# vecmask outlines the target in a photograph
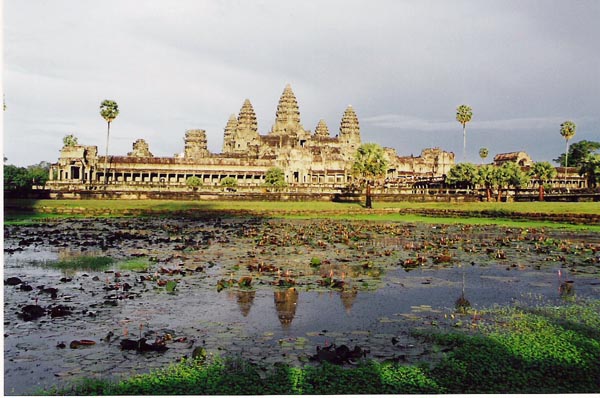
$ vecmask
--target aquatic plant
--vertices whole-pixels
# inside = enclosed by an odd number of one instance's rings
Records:
[[[97,270],[104,270],[108,268],[108,266],[114,263],[113,259],[109,257],[99,256],[77,256],[53,262],[47,262],[46,265],[56,268],[62,269],[81,270],[88,270],[92,271]]]
[[[152,263],[149,259],[145,258],[132,258],[134,259],[125,260],[117,263],[116,268],[127,271],[145,271],[149,268]]]
[[[310,265],[313,267],[319,267],[322,263],[321,259],[317,257],[312,257],[310,261]]]

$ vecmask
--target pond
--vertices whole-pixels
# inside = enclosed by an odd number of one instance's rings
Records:
[[[288,220],[253,218],[193,219],[174,218],[66,219],[30,226],[5,226],[4,257],[4,373],[5,395],[29,394],[40,387],[62,386],[83,377],[120,378],[162,367],[204,351],[208,356],[239,357],[266,364],[286,363],[298,365],[311,362],[317,347],[332,344],[359,347],[367,359],[404,362],[435,361],[439,355],[409,333],[415,328],[441,328],[483,320],[457,313],[457,300],[478,310],[497,305],[558,305],[575,297],[597,297],[600,292],[600,234],[557,230],[326,220]],[[101,270],[57,268],[55,262],[109,257],[115,261]],[[160,351],[125,350],[122,341],[144,339]],[[147,270],[129,270],[132,260],[147,264]]]

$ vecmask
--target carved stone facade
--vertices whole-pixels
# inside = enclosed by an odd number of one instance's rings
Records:
[[[205,130],[196,129],[185,131],[183,156],[165,157],[153,157],[145,140],[139,140],[134,143],[132,152],[125,156],[99,156],[95,146],[79,146],[62,148],[58,163],[52,165],[51,174],[59,176],[48,185],[55,190],[90,189],[99,186],[117,189],[130,188],[151,190],[162,189],[185,189],[185,180],[191,176],[199,176],[205,186],[217,186],[222,178],[229,177],[237,178],[238,186],[260,186],[267,171],[273,167],[280,167],[284,172],[286,180],[291,186],[319,186],[342,187],[353,181],[351,169],[355,154],[362,141],[359,120],[352,106],[346,108],[341,119],[338,135],[332,137],[324,120],[319,121],[313,133],[302,126],[298,102],[290,85],[286,85],[280,98],[275,115],[275,122],[266,136],[259,133],[256,115],[250,100],[245,99],[237,116],[231,115],[225,126],[222,154],[214,154],[208,150]],[[386,148],[390,164],[387,180],[418,176],[427,177],[439,177],[447,172],[454,163],[454,154],[443,151],[437,148],[424,150],[419,157],[399,157],[393,149]],[[107,163],[107,182],[105,186],[104,169]]]

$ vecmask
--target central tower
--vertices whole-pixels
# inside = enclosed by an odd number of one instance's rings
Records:
[[[276,116],[276,120],[269,134],[274,135],[302,136],[307,134],[300,123],[300,114],[297,100],[289,83],[287,84],[281,96],[277,107]]]

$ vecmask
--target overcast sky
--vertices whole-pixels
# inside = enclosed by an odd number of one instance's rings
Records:
[[[400,1],[396,0],[334,1],[256,1],[26,0],[3,0],[3,79],[6,107],[4,118],[4,153],[9,163],[22,166],[45,161],[57,162],[64,135],[76,134],[80,144],[95,145],[105,153],[106,124],[99,114],[99,105],[104,98],[117,101],[121,112],[111,126],[110,154],[125,155],[137,138],[145,138],[155,156],[170,156],[183,151],[186,129],[206,129],[210,151],[221,153],[224,128],[231,113],[237,115],[245,98],[250,99],[257,114],[259,132],[266,135],[274,122],[277,103],[286,84],[290,83],[298,99],[303,128],[313,131],[322,117],[334,136],[346,106],[352,104],[359,118],[363,140],[395,148],[400,155],[418,155],[422,148],[435,146],[454,153],[462,160],[462,127],[455,119],[456,106],[468,103],[473,109],[473,121],[467,125],[467,160],[479,163],[478,148],[487,147],[491,155],[525,149],[535,161],[550,160],[564,152],[565,142],[559,132],[562,121],[573,120],[578,126],[573,142],[600,139],[600,1],[481,1]]]

